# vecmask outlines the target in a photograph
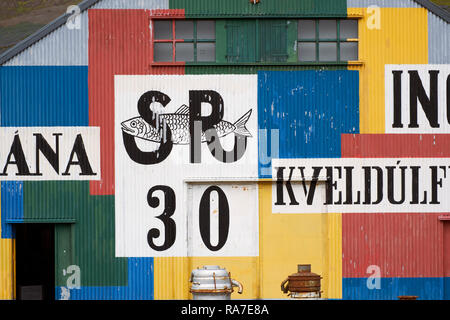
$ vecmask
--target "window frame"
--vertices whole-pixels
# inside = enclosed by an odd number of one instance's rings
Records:
[[[352,64],[352,63],[360,61],[359,48],[359,36],[360,38],[359,29],[359,19],[356,17],[349,17],[347,18],[305,18],[297,19],[298,23],[303,20],[310,20],[314,21],[315,31],[315,38],[310,38],[300,39],[300,34],[301,33],[297,32],[297,61],[301,64],[337,64],[347,63]],[[358,33],[357,38],[351,38],[341,39],[340,24],[342,20],[352,20],[356,21],[357,25],[357,31]],[[321,20],[330,20],[336,21],[336,38],[327,38],[321,39],[319,33],[320,31],[319,26]],[[315,43],[315,60],[311,61],[301,61],[299,55],[299,43]],[[357,60],[341,60],[341,43],[358,43],[357,52]],[[336,43],[336,60],[320,60],[320,43]]]
[[[183,65],[186,63],[204,64],[205,63],[215,64],[218,58],[214,57],[214,61],[197,61],[197,43],[214,43],[215,51],[217,46],[217,41],[216,37],[213,39],[198,39],[197,30],[197,21],[213,21],[215,26],[216,19],[187,19],[175,17],[165,17],[157,19],[153,18],[151,22],[152,24],[152,63],[156,65],[160,64],[167,65]],[[155,43],[172,43],[172,61],[155,61]],[[176,56],[176,43],[192,43],[194,52],[193,53],[193,61],[177,61]],[[170,21],[172,29],[172,39],[155,39],[155,21]],[[177,38],[176,27],[176,21],[193,21],[193,39],[185,39]]]
[[[264,66],[340,66],[362,66],[365,64],[360,55],[361,28],[360,21],[364,16],[362,13],[354,13],[346,17],[340,16],[329,16],[327,17],[315,16],[280,17],[282,16],[266,17],[262,18],[258,16],[253,17],[229,16],[225,17],[219,16],[195,16],[187,18],[183,15],[174,14],[164,15],[151,15],[149,21],[151,28],[151,39],[150,43],[151,49],[150,66],[174,66],[174,67],[187,65],[194,66],[214,66],[218,67],[225,66],[249,66],[253,67]],[[256,61],[246,62],[226,62],[226,32],[221,29],[225,24],[221,21],[226,21],[230,19],[247,20],[267,19],[284,19],[292,22],[296,27],[296,38],[293,38],[293,33],[287,33],[291,40],[287,39],[289,48],[289,41],[295,41],[295,49],[291,50],[288,49],[289,55],[288,61],[284,62],[267,61],[261,62]],[[299,20],[311,20],[315,21],[324,20],[355,20],[357,23],[358,37],[353,39],[349,38],[344,40],[336,39],[336,43],[339,43],[339,49],[336,55],[340,54],[340,44],[346,42],[350,43],[357,42],[357,60],[331,61],[322,61],[318,60],[318,53],[316,53],[316,61],[299,61],[299,42],[308,42],[299,39],[298,24]],[[196,26],[198,21],[213,21],[215,28],[215,39],[200,40],[194,43],[194,61],[176,61],[176,43],[188,42],[183,39],[176,39],[176,26],[174,25],[178,20],[194,21]],[[197,58],[197,43],[204,42],[214,43],[215,49],[215,56],[214,60],[208,61],[195,61]],[[172,47],[172,61],[154,61],[154,47],[157,42],[162,43],[171,43]],[[173,33],[171,39],[155,39],[155,30],[154,25],[156,21],[170,21]],[[317,35],[313,42],[318,52],[318,43],[326,41],[316,41]],[[197,29],[194,36],[197,37]],[[319,32],[316,25],[316,32]],[[260,54],[259,50],[256,54]],[[220,56],[223,52],[224,56]]]

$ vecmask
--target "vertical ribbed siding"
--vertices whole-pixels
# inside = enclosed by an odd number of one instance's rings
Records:
[[[18,67],[0,67],[0,101],[1,126],[86,126],[88,122],[88,67],[62,66],[48,66],[42,67],[26,66]]]
[[[26,49],[4,64],[4,66],[88,66],[88,45],[89,33],[88,10],[85,10],[78,16],[79,28],[70,28],[65,25],[63,25]],[[144,0],[108,0],[104,1],[100,1],[89,9],[163,9],[168,8],[168,0],[154,0],[150,1]]]
[[[4,64],[6,66],[34,66],[55,65],[62,66],[66,65],[81,66],[88,64],[88,13],[85,11],[79,14],[80,28],[69,29],[66,25],[62,26],[38,41],[26,49]]]
[[[381,270],[381,278],[415,278],[442,277],[443,262],[442,257],[442,224],[438,218],[439,214],[433,213],[380,213],[372,214],[362,213],[360,214],[344,214],[343,219],[343,244],[345,256],[343,262],[344,267],[343,272],[343,278],[368,278],[367,268],[371,265],[378,265]]]
[[[13,253],[14,239],[7,239],[2,236],[2,226],[0,223],[0,300],[7,299],[14,299],[13,293],[14,279],[14,265]],[[2,211],[0,207],[0,219],[2,219]],[[0,202],[1,200],[1,191],[0,193]]]
[[[160,9],[167,9],[169,6],[169,0],[103,0],[92,6],[92,8],[99,9],[149,9],[153,10]]]
[[[328,232],[327,236],[328,254],[327,252],[328,260],[328,298],[333,299],[342,299],[342,214],[331,213],[327,213],[326,215],[328,219]]]
[[[151,12],[139,10],[91,10],[89,14],[90,34],[89,42],[90,92],[90,125],[101,126],[102,155],[109,155],[102,157],[102,182],[91,184],[91,194],[110,195],[115,194],[114,159],[114,75],[121,74],[137,75],[142,74],[184,74],[184,67],[170,67],[152,66],[152,54],[150,24]],[[147,291],[146,298],[165,299],[185,299],[188,292],[186,279],[188,272],[185,266],[187,262],[186,258],[141,258],[147,263],[151,260],[153,264],[150,271],[152,282],[150,287],[150,279],[144,282],[145,286],[140,285],[141,289],[129,286],[130,291],[128,297],[135,298],[142,296],[142,289]],[[143,276],[141,272],[128,269],[128,280],[131,285],[133,281],[129,276],[136,276],[135,282],[139,284],[138,278]],[[85,293],[90,298],[100,297],[107,294],[91,290]],[[180,11],[157,10],[152,12],[159,14],[180,13]],[[142,270],[147,274],[150,270]]]
[[[9,300],[14,299],[14,264],[13,253],[14,239],[0,239],[0,300]]]
[[[428,45],[429,59],[429,64],[450,64],[450,24],[432,13],[428,11],[428,35],[429,41]]]
[[[383,8],[418,8],[422,7],[415,2],[416,1],[410,0],[347,0],[347,7],[350,8],[366,8],[370,6],[377,6]]]
[[[258,85],[259,128],[269,130],[278,129],[280,139],[279,158],[299,159],[304,158],[339,158],[341,154],[341,133],[359,133],[359,89],[358,72],[342,70],[330,71],[309,70],[311,71],[293,72],[259,71],[258,76]],[[262,296],[271,298],[282,297],[282,293],[275,293],[274,271],[287,276],[295,271],[295,263],[312,263],[313,271],[322,275],[323,298],[342,298],[341,238],[341,215],[322,212],[311,214],[298,213],[286,215],[273,214],[271,210],[272,184],[260,184],[260,214],[262,218],[261,245],[262,292]],[[260,179],[269,177],[260,171]]]
[[[450,62],[450,40],[448,35],[450,34],[450,24],[428,10],[428,37],[429,41],[428,44],[429,64],[445,64]],[[413,0],[347,0],[347,4],[348,8],[365,8],[369,6],[377,6],[381,8],[421,8],[423,7]]]
[[[383,212],[375,213],[362,213],[346,213],[342,218],[343,286],[343,299],[396,299],[401,295],[416,295],[423,299],[443,299],[444,290],[443,255],[443,224],[438,218],[442,213],[387,213]],[[344,135],[342,145],[342,157],[373,158],[445,158],[450,157],[450,135],[446,134],[437,135],[425,134],[380,134],[378,135]],[[369,290],[366,284],[367,278],[373,275],[372,271],[368,272],[368,267],[373,265],[380,267],[381,286],[380,290]]]
[[[262,71],[258,73],[258,100],[259,110],[258,117],[259,129],[274,130],[279,130],[280,143],[279,150],[279,158],[339,158],[341,154],[341,133],[359,133],[359,101],[358,72],[344,70],[340,71],[318,71],[276,72]],[[260,178],[270,178],[270,175],[260,175]]]
[[[114,99],[114,75],[170,74],[184,74],[184,66],[153,66],[152,60],[153,54],[151,40],[150,19],[152,12],[145,10],[103,10],[98,9],[89,11],[89,25],[90,29],[89,48],[89,126],[99,126],[101,131],[101,154],[106,156],[101,157],[102,177],[101,182],[91,182],[91,194],[102,195],[111,195],[115,193],[114,184]],[[157,10],[161,14],[165,13],[180,14],[180,11]]]
[[[358,70],[360,74],[360,123],[361,133],[385,133],[385,64],[428,64],[428,45],[427,10],[422,8],[380,8],[381,25],[379,30],[371,30],[368,26],[369,13],[363,11],[363,18],[359,20],[359,59],[363,62],[362,66],[349,67],[350,70]],[[349,8],[349,17],[353,13],[362,13],[359,9]]]
[[[155,291],[155,299],[161,300],[182,299],[189,299],[189,277],[192,267],[190,264],[190,258],[184,257],[166,257],[164,258],[156,258],[154,271]]]
[[[223,17],[230,16],[324,16],[346,16],[346,0],[304,0],[300,1],[296,0],[270,1],[261,1],[256,5],[247,0],[229,0],[225,1],[219,0],[197,0],[193,1],[177,0],[170,0],[170,9],[186,9],[186,17],[205,16],[219,16]]]

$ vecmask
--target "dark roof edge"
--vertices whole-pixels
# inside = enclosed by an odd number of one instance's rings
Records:
[[[9,60],[46,36],[58,28],[66,23],[68,19],[71,15],[71,13],[66,13],[48,24],[40,29],[36,32],[20,42],[0,55],[0,66],[7,62]],[[86,0],[78,4],[81,13],[101,0]]]
[[[424,7],[448,23],[450,23],[450,12],[435,4],[428,0],[413,0]]]
[[[46,36],[67,22],[67,20],[71,15],[67,13],[56,19],[33,34],[6,51],[0,55],[0,66],[2,65],[15,56],[26,49]],[[437,5],[428,0],[413,0],[448,23],[450,23],[450,13]],[[84,11],[101,0],[85,0],[78,5],[82,13]]]

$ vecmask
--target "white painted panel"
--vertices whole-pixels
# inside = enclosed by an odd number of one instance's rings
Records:
[[[386,65],[385,70],[385,107],[386,113],[385,117],[386,133],[450,133],[450,115],[447,111],[448,101],[447,83],[449,82],[450,69],[450,65]],[[432,103],[431,107],[421,101],[417,98],[411,98],[411,79],[415,80],[411,73],[417,73],[421,82],[414,82],[414,87],[418,88],[418,92],[423,89],[425,93],[423,101],[432,100],[432,95],[435,94],[437,98],[437,103]],[[393,115],[397,109],[394,102],[395,95],[401,99],[401,117]],[[394,86],[394,72],[401,72],[401,86]],[[417,102],[417,122],[412,115],[411,104],[415,99]],[[437,86],[431,88],[432,72],[437,72]]]
[[[322,213],[326,212],[341,213],[379,212],[384,213],[407,212],[447,212],[450,204],[450,158],[445,158],[336,158],[331,159],[272,159],[272,167],[274,180],[272,191],[272,213]],[[314,184],[314,169],[319,177],[315,190],[311,188]],[[279,168],[283,168],[283,179],[277,179]],[[289,186],[289,180],[293,181],[291,190]],[[323,182],[323,174],[328,178]],[[307,203],[308,195],[312,201]],[[303,174],[299,168],[303,168]]]
[[[216,183],[214,184],[193,184],[189,186],[188,245],[188,256],[224,256],[258,256],[259,249],[258,200],[258,184],[242,183],[237,184],[227,183]],[[209,228],[205,220],[207,213],[210,219]]]
[[[223,180],[257,178],[258,174],[257,117],[257,75],[166,75],[162,76],[115,76],[115,170],[116,188],[115,192],[116,226],[116,256],[188,256],[187,229],[187,212],[188,208],[186,180],[213,179],[217,182]],[[210,90],[218,93],[223,99],[223,119],[232,130],[219,140],[225,150],[232,150],[234,146],[234,139],[237,129],[230,126],[251,110],[250,118],[243,124],[252,136],[247,138],[247,146],[243,155],[239,160],[231,163],[225,163],[218,160],[211,154],[206,143],[201,143],[201,163],[190,163],[190,144],[183,144],[189,136],[189,117],[173,114],[184,105],[188,106],[182,114],[188,114],[190,105],[189,92],[195,90]],[[173,145],[170,154],[164,161],[154,164],[140,164],[131,158],[125,147],[121,124],[139,116],[137,105],[139,100],[147,91],[160,91],[171,99],[164,109],[160,103],[152,103],[151,108],[162,114],[169,114],[176,120],[172,123]],[[165,234],[166,226],[163,221],[157,217],[163,213],[165,208],[163,191],[157,190],[149,197],[160,198],[159,205],[157,199],[150,199],[154,208],[149,205],[147,198],[150,188],[165,186],[166,193],[176,199],[170,205],[174,210],[166,212],[165,216],[170,215],[166,220],[167,226],[175,230],[175,241],[164,242],[171,238]],[[137,147],[141,150],[151,151],[160,148],[160,142],[152,142],[150,136],[135,139]],[[211,109],[209,103],[201,103],[202,115],[207,116]],[[147,237],[151,229],[155,229],[151,247]],[[144,129],[149,131],[149,126],[141,121]],[[167,248],[161,249],[164,243],[171,243]]]
[[[101,180],[100,159],[100,127],[2,127],[0,131],[0,180],[18,181],[67,180]],[[51,161],[44,155],[43,148],[38,148],[38,145],[47,145],[46,152]],[[53,158],[48,154],[54,154]]]

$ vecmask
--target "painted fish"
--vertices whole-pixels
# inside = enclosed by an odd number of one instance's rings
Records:
[[[164,122],[170,129],[172,133],[172,140],[174,144],[186,145],[190,143],[189,118],[189,106],[183,105],[174,113],[159,114],[159,122],[162,126]],[[121,123],[122,129],[125,132],[139,138],[150,141],[159,143],[162,139],[159,130],[148,123],[141,117],[135,117]],[[232,133],[248,137],[253,137],[245,126],[251,115],[252,110],[250,110],[234,123],[235,124],[223,120],[214,126],[219,137],[220,138]],[[201,142],[206,142],[206,137],[204,132],[202,132]]]

